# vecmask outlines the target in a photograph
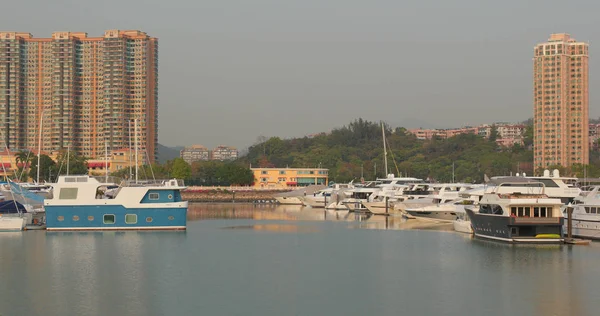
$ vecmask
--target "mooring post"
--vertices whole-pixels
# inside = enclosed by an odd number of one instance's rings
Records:
[[[567,216],[568,214],[567,222],[568,220],[567,227],[567,235],[568,239],[572,239],[572,217],[573,207],[572,207],[569,202],[569,205],[567,205]]]
[[[385,199],[385,209],[386,215],[389,214],[389,207],[388,200],[389,202],[389,197],[386,196]]]
[[[232,191],[232,203],[235,203],[235,191]]]

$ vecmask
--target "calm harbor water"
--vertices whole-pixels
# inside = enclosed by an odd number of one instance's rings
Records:
[[[598,315],[600,279],[600,244],[594,243],[590,246],[513,246],[472,239],[468,236],[449,231],[449,226],[382,217],[358,218],[353,215],[294,207],[195,204],[190,207],[187,232],[134,232],[50,233],[34,231],[21,233],[0,233],[0,315],[361,315]]]

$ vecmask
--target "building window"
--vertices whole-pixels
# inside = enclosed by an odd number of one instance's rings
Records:
[[[150,193],[149,196],[149,200],[158,200],[159,198],[159,193]]]
[[[286,171],[282,171],[284,170],[280,171],[279,172],[280,175],[285,175],[286,173]]]
[[[128,224],[136,224],[137,222],[137,215],[135,214],[126,214],[125,217],[125,223]]]
[[[115,215],[111,214],[105,214],[103,218],[103,223],[106,224],[115,224]]]
[[[265,175],[269,173],[266,171],[261,171],[261,174]]]

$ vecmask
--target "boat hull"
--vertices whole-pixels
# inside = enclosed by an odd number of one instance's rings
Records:
[[[572,235],[575,237],[586,238],[591,239],[600,240],[600,221],[590,220],[572,219]],[[566,233],[568,228],[567,227],[567,222],[565,219],[564,232]]]
[[[22,231],[25,226],[27,221],[26,217],[15,215],[17,216],[12,216],[2,215],[4,216],[0,216],[0,232],[5,231]]]
[[[454,220],[453,222],[453,226],[455,231],[468,234],[472,234],[473,232],[470,221],[460,220]]]
[[[526,243],[530,244],[539,243],[561,243],[564,241],[562,229],[564,218],[514,218],[507,216],[487,214],[481,214],[472,210],[467,208],[466,211],[470,219],[472,228],[475,236],[481,238],[511,243]],[[536,236],[547,234],[558,235],[560,238],[536,238]]]
[[[297,197],[275,197],[275,199],[279,204],[286,205],[303,205],[302,201]]]
[[[453,221],[456,219],[457,215],[455,211],[449,211],[451,210],[443,211],[445,210],[436,211],[432,211],[410,210],[406,210],[407,213],[412,216],[417,217],[433,219],[440,220],[449,221]]]
[[[398,213],[398,211],[394,209],[393,205],[390,200],[388,202],[387,213],[386,210],[386,202],[384,201],[379,201],[375,202],[364,202],[362,203],[365,208],[370,212],[376,215],[385,215],[394,214]]]
[[[50,231],[89,230],[186,230],[187,207],[128,208],[120,205],[99,205],[77,206],[47,206],[45,207],[46,213],[46,229]]]

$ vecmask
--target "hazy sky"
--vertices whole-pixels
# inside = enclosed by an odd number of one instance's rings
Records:
[[[53,31],[85,31],[91,36],[101,36],[106,29],[139,29],[159,38],[159,142],[168,146],[198,144],[211,147],[221,144],[234,145],[241,149],[254,143],[259,135],[287,137],[301,136],[342,126],[359,117],[410,127],[449,127],[498,121],[520,121],[532,116],[532,58],[534,45],[547,39],[551,33],[568,32],[578,40],[590,42],[590,117],[599,117],[596,71],[600,58],[595,58],[596,42],[600,42],[600,1],[596,0],[368,0],[146,0],[142,1],[20,0],[3,2],[0,30],[29,32],[38,37],[49,37]]]

